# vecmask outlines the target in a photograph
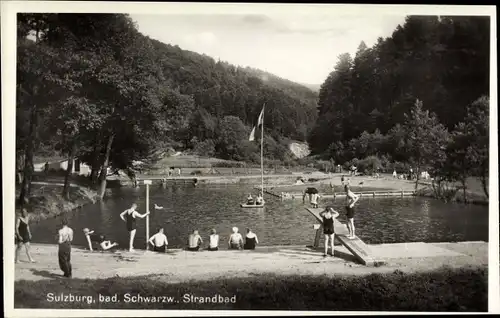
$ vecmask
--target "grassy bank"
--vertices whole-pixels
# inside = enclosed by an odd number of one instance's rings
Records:
[[[32,194],[26,207],[31,216],[31,220],[35,222],[49,218],[55,217],[62,214],[73,210],[87,204],[96,202],[97,198],[97,192],[85,187],[77,185],[70,187],[70,193],[69,200],[64,199],[62,195],[62,187],[55,185],[38,185],[34,184],[32,187]]]
[[[473,267],[457,269],[444,267],[436,271],[424,273],[407,274],[397,270],[388,274],[372,274],[364,276],[337,276],[333,278],[325,276],[285,276],[261,274],[245,278],[230,278],[208,281],[196,281],[168,284],[152,277],[116,278],[92,280],[88,279],[59,279],[35,281],[18,281],[15,285],[15,307],[20,308],[113,309],[207,309],[330,310],[357,311],[361,310],[408,311],[487,311],[487,267]],[[236,301],[225,303],[185,303],[185,294],[206,297],[218,294],[224,297],[236,296]],[[48,302],[48,293],[78,296],[92,296],[95,301],[90,303],[84,302]],[[126,293],[132,295],[146,297],[157,296],[156,302],[126,302]],[[99,294],[106,296],[118,295],[118,302],[103,302],[98,299]],[[169,299],[158,296],[174,297]]]

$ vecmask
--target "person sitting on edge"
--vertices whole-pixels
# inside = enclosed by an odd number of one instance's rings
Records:
[[[318,193],[314,193],[310,195],[310,202],[313,208],[318,208],[318,200],[320,197]]]
[[[331,247],[331,256],[334,256],[334,238],[335,234],[334,227],[334,219],[338,217],[339,213],[335,211],[332,207],[328,207],[319,214],[322,218],[323,225],[324,239],[324,254],[323,256],[327,257],[328,248],[329,244]]]
[[[259,244],[258,239],[256,234],[251,231],[251,229],[247,228],[247,233],[245,239],[244,249],[247,250],[254,250],[257,244]]]
[[[263,205],[264,201],[263,202],[263,198],[261,194],[259,194],[256,199],[256,205]]]
[[[252,205],[254,204],[254,200],[251,194],[249,194],[247,198],[247,205]]]
[[[194,230],[192,234],[189,235],[189,243],[188,250],[191,251],[199,251],[200,247],[203,242],[202,239],[197,230]]]
[[[219,237],[218,233],[217,235],[215,229],[211,229],[211,234],[209,238],[209,244],[208,251],[218,251]]]
[[[238,234],[238,229],[237,227],[233,227],[232,229],[233,233],[230,235],[228,243],[229,247],[229,249],[241,249],[243,245],[243,239],[241,234],[239,232]]]
[[[95,242],[98,243],[102,250],[105,251],[110,249],[118,245],[119,244],[115,242],[113,243],[112,244],[110,240],[106,240],[105,236],[100,234],[96,234],[93,230],[91,232],[88,228],[84,228],[83,231],[86,237],[86,238],[89,248],[90,251],[93,251],[93,244],[91,243]]]
[[[157,232],[157,233],[152,236],[149,240],[148,242],[153,246],[153,251],[157,252],[161,252],[163,253],[167,252],[168,241],[167,237],[164,233],[164,228],[160,227]]]

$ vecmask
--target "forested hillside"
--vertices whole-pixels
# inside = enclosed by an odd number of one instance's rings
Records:
[[[347,53],[341,55],[333,70],[323,84],[319,94],[319,119],[309,140],[314,153],[321,153],[340,161],[368,155],[348,147],[349,141],[360,136],[363,132],[387,134],[397,124],[404,124],[405,116],[417,99],[422,100],[424,109],[434,113],[442,124],[449,130],[454,129],[455,125],[464,120],[469,105],[483,95],[489,95],[489,44],[490,40],[489,19],[485,17],[411,16],[387,38],[379,38],[376,44],[370,48],[362,42],[353,58]],[[341,151],[345,148],[356,153],[347,154]]]
[[[174,147],[178,150],[190,150],[198,154],[236,160],[259,161],[258,143],[248,141],[250,131],[265,103],[265,158],[284,161],[291,156],[287,146],[290,138],[305,142],[317,118],[317,95],[304,87],[258,70],[242,68],[148,38],[139,32],[129,16],[120,14],[19,14],[18,19],[18,32],[16,145],[18,169],[24,173],[21,199],[29,193],[34,155],[58,152],[70,158],[78,157],[93,167],[91,177],[94,183],[100,181],[103,196],[106,182],[107,167],[129,169],[133,160],[146,158],[159,149]]]

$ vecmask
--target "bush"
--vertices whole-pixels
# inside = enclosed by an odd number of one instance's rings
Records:
[[[245,162],[229,161],[220,161],[213,164],[212,165],[213,167],[226,168],[242,168],[246,167],[246,163]]]
[[[357,162],[357,166],[359,171],[369,175],[369,174],[373,174],[380,170],[382,167],[382,161],[376,156],[369,156]]]
[[[194,153],[200,156],[209,157],[213,157],[215,153],[215,143],[210,139],[206,139],[208,140],[194,142],[194,146],[193,149]]]
[[[200,170],[195,170],[190,173],[192,175],[201,175],[204,173]]]

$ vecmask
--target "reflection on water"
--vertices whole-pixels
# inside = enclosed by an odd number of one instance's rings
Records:
[[[188,186],[150,187],[150,235],[154,233],[159,225],[164,227],[171,247],[185,247],[189,233],[197,229],[206,241],[211,229],[215,228],[221,236],[221,246],[225,247],[232,227],[237,226],[242,233],[248,227],[256,232],[262,245],[303,245],[312,243],[315,231],[312,226],[316,221],[304,208],[301,200],[291,200],[283,201],[266,195],[266,206],[262,208],[240,208],[239,205],[252,190],[248,187],[229,185],[212,185],[195,188]],[[451,204],[425,198],[389,198],[360,198],[356,208],[355,223],[357,235],[367,243],[373,244],[422,241],[429,242],[488,240],[488,208],[483,206]],[[75,231],[75,245],[86,245],[82,229],[88,227],[116,241],[123,247],[128,247],[128,233],[124,222],[120,219],[119,214],[134,202],[138,203],[138,212],[145,213],[145,187],[136,189],[128,188],[114,189],[111,196],[103,202],[87,206],[68,214],[70,225]],[[61,218],[54,218],[32,225],[33,242],[53,243]],[[145,219],[139,219],[135,247],[142,248],[146,246]],[[321,205],[333,205],[340,213],[340,220],[345,223],[345,198],[335,200],[322,200]],[[164,210],[153,210],[154,203],[164,207]]]

